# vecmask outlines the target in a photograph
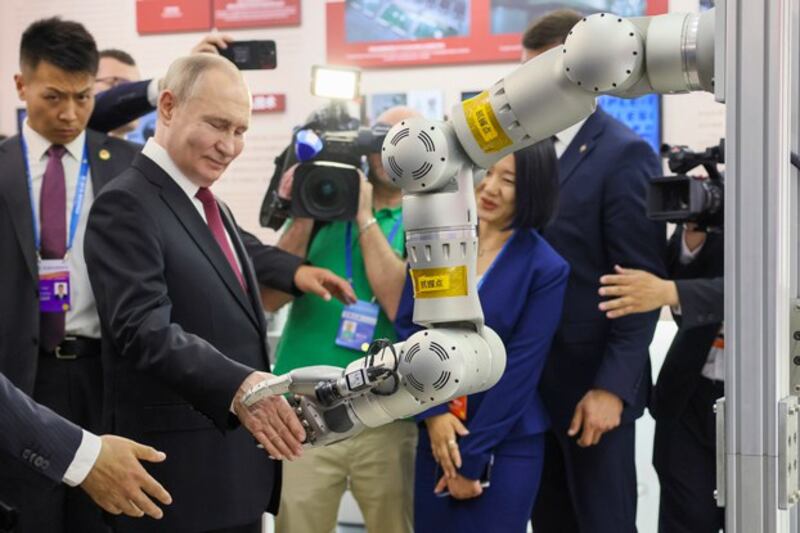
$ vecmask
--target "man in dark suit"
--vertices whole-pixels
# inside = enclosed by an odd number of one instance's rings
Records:
[[[650,410],[656,420],[653,462],[659,477],[660,493],[659,533],[715,533],[724,528],[724,510],[716,505],[713,495],[716,484],[716,427],[713,407],[716,400],[724,395],[724,339],[722,335],[722,324],[724,311],[724,254],[722,234],[699,231],[691,224],[677,229],[669,243],[669,279],[662,279],[649,273],[635,270],[625,270],[602,278],[606,291],[616,298],[603,304],[612,318],[653,310],[665,305],[670,306],[679,328],[667,354],[651,397]]]
[[[283,397],[271,397],[248,410],[240,401],[245,390],[269,376],[265,329],[254,268],[245,252],[240,232],[226,206],[216,200],[209,188],[241,152],[250,117],[250,96],[240,72],[228,60],[208,54],[198,54],[176,60],[168,71],[159,100],[157,130],[129,170],[117,178],[94,202],[87,231],[86,256],[108,348],[104,355],[107,414],[115,432],[154,445],[171,456],[169,464],[160,465],[153,471],[170,489],[176,502],[166,511],[163,522],[116,520],[116,531],[258,532],[263,511],[275,512],[280,490],[280,464],[267,457],[292,459],[300,454],[304,430]],[[277,249],[271,249],[274,287],[292,292],[301,273],[320,270],[300,265],[301,260]],[[258,450],[253,435],[266,450]]]
[[[45,407],[35,402],[0,373],[0,447],[0,454],[18,460],[31,471],[52,484],[62,483],[83,488],[98,505],[110,513],[140,517],[145,513],[154,518],[161,518],[162,512],[144,493],[148,494],[165,504],[171,503],[171,497],[162,486],[145,471],[139,461],[161,462],[166,459],[165,454],[127,439],[110,435],[99,437],[79,427]],[[23,524],[28,517],[23,513]]]
[[[88,431],[96,432],[100,429],[101,400],[100,324],[84,262],[83,239],[91,201],[106,183],[129,166],[137,149],[131,145],[85,128],[93,107],[92,87],[97,66],[97,50],[92,36],[79,24],[54,18],[33,23],[23,34],[20,49],[20,73],[14,76],[20,98],[25,101],[28,116],[21,135],[9,138],[0,145],[0,295],[0,370],[22,391]],[[0,457],[0,499],[19,507],[24,518],[17,530],[45,533],[69,530],[86,532],[107,531],[99,510],[82,491],[60,486],[50,489],[26,489],[28,472],[16,461]],[[66,284],[65,299],[55,299],[57,284]]]
[[[634,452],[636,419],[642,414],[651,386],[648,348],[658,319],[655,313],[636,315],[611,322],[600,312],[599,277],[617,265],[663,273],[665,226],[647,220],[645,206],[646,187],[650,177],[660,174],[660,161],[645,140],[598,108],[589,118],[554,136],[560,175],[559,214],[543,235],[570,264],[571,269],[561,322],[540,382],[540,391],[553,422],[546,440],[546,459],[539,496],[532,517],[535,532],[629,533],[635,531],[637,492]],[[563,42],[573,26],[583,17],[573,11],[557,11],[538,20],[524,35],[525,61]]]

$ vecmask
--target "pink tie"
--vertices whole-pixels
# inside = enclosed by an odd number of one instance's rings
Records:
[[[201,187],[195,195],[200,200],[203,205],[208,227],[209,227],[217,243],[224,254],[231,268],[236,275],[242,288],[246,291],[247,286],[240,270],[237,265],[233,251],[230,246],[227,239],[219,208],[212,192],[207,187]]]

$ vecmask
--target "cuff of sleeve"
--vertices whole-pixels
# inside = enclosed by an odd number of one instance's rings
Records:
[[[459,474],[468,479],[473,480],[478,480],[482,477],[491,458],[491,453],[483,453],[471,454],[462,452],[462,466],[459,470]]]
[[[447,403],[439,405],[422,412],[414,416],[414,420],[419,423],[424,422],[428,418],[439,415],[447,413],[449,411],[449,407]]]
[[[101,438],[83,429],[81,442],[73,460],[67,469],[63,477],[63,481],[71,487],[75,487],[81,484],[94,466],[101,450],[102,444]]]
[[[290,294],[295,297],[302,297],[305,293],[297,287],[294,280],[298,269],[303,266],[314,266],[306,259],[302,259],[294,268],[290,290]]]
[[[149,82],[147,90],[147,98],[150,105],[155,108],[157,106],[159,94],[159,88],[158,90],[159,81],[156,77]]]
[[[614,383],[600,375],[595,381],[593,387],[595,389],[601,389],[614,394],[623,401],[624,406],[632,405],[635,401],[635,392],[624,390],[619,387],[617,383]]]

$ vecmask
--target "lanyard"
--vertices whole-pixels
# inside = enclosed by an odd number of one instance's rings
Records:
[[[77,184],[73,204],[69,227],[69,234],[67,246],[67,253],[72,248],[79,221],[86,189],[87,180],[89,171],[88,144],[85,140],[82,159],[77,180]],[[36,212],[36,205],[33,190],[32,176],[30,171],[29,154],[26,142],[23,135],[20,133],[20,142],[22,146],[28,188],[31,206],[33,227],[35,242],[35,247],[38,255],[40,250],[41,242],[41,237],[38,218]]]
[[[352,226],[352,222],[348,222],[346,228],[345,251],[345,258],[346,278],[351,285],[353,284],[353,259]],[[399,231],[402,221],[402,215],[394,224],[387,238],[387,239],[391,247]]]

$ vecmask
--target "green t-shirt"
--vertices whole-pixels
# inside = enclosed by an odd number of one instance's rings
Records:
[[[354,360],[365,355],[361,352],[337,346],[335,340],[340,326],[343,304],[335,299],[327,302],[315,295],[306,295],[296,299],[293,303],[276,352],[275,374],[284,374],[296,368],[315,365],[329,365],[344,367]],[[321,228],[309,245],[307,259],[315,266],[328,269],[346,279],[345,252],[346,222],[333,222]],[[358,300],[372,301],[373,293],[369,284],[359,242],[357,224],[353,223],[352,237],[353,247],[353,287]],[[382,232],[388,237],[393,228],[402,219],[402,207],[377,210],[375,217]],[[392,323],[381,308],[375,332],[375,339],[386,338],[395,343],[396,334]],[[405,238],[401,222],[390,246],[402,257]]]

